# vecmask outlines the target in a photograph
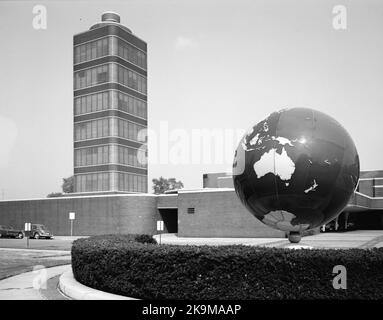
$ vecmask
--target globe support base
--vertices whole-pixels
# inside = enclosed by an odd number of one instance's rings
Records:
[[[297,232],[291,231],[289,234],[288,238],[291,244],[292,243],[299,243],[301,239],[301,235],[300,232]]]

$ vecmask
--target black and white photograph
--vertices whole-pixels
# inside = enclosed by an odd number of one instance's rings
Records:
[[[383,301],[383,138],[381,120],[383,111],[383,0],[236,0],[6,1],[0,0],[0,276],[0,305],[22,300],[40,309],[53,300],[65,309],[78,299],[80,308],[91,300],[116,302],[136,319],[215,317],[234,320],[253,313],[257,302]]]

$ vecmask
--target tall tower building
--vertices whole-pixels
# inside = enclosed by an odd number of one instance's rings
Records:
[[[132,33],[130,29],[120,24],[120,16],[112,12],[104,12],[102,16],[102,21],[94,25],[87,31],[74,35],[74,164],[75,192],[147,192],[147,166],[146,162],[147,150],[146,132],[147,124],[147,44]]]

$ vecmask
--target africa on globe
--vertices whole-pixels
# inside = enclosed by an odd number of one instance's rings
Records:
[[[346,130],[333,118],[321,112],[307,108],[290,108],[271,113],[268,117],[251,128],[241,140],[236,150],[233,165],[233,181],[236,192],[241,201],[252,214],[266,225],[289,233],[291,241],[303,231],[312,229],[327,223],[336,217],[346,206],[357,185],[359,177],[359,158],[354,142]]]

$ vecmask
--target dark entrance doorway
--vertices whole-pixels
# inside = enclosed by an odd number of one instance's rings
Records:
[[[357,229],[362,230],[382,230],[383,228],[383,212],[380,210],[374,210],[376,211],[355,212],[353,216],[355,223]]]
[[[178,209],[176,208],[160,208],[162,209],[158,209],[162,220],[164,221],[164,233],[177,233],[178,231]]]

